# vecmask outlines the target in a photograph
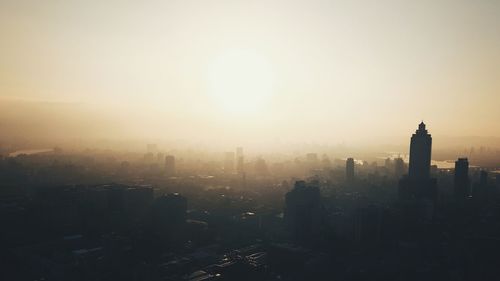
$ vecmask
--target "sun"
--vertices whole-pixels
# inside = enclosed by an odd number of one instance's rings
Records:
[[[273,74],[271,66],[264,58],[253,51],[249,50],[231,50],[223,53],[215,58],[209,66],[207,77],[208,77],[208,91],[218,105],[224,110],[233,113],[256,113],[264,108],[272,95],[273,89]]]

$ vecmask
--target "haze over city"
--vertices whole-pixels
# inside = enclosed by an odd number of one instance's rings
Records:
[[[276,1],[248,0],[180,1],[138,0],[0,0],[0,280],[27,281],[310,281],[443,281],[498,280],[500,247],[500,0],[426,0]]]
[[[133,138],[190,139],[208,143],[216,141],[229,145],[254,141],[314,142],[331,144],[357,142],[367,137],[381,143],[401,142],[410,131],[407,125],[424,120],[431,123],[436,135],[452,137],[477,136],[500,137],[498,102],[500,87],[500,10],[498,1],[249,1],[150,1],[146,3],[134,1],[5,1],[0,2],[0,36],[2,43],[0,58],[1,137],[50,138]]]

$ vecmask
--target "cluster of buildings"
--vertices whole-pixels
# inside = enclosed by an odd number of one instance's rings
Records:
[[[96,280],[110,279],[131,280],[330,280],[334,277],[340,280],[383,280],[399,278],[421,280],[440,276],[444,279],[471,280],[471,275],[487,281],[496,268],[491,265],[500,246],[500,196],[491,181],[491,173],[470,166],[468,158],[459,158],[452,170],[436,170],[431,165],[432,138],[422,122],[411,138],[408,165],[402,158],[386,159],[384,167],[350,158],[345,161],[311,153],[280,164],[269,164],[260,157],[246,163],[242,148],[219,155],[216,161],[198,164],[214,174],[187,173],[185,159],[160,152],[156,145],[148,145],[146,154],[140,153],[137,162],[125,163],[110,159],[105,166],[98,160],[85,160],[81,170],[83,177],[90,166],[127,183],[91,184],[54,184],[49,181],[36,184],[18,181],[10,187],[16,195],[0,201],[0,218],[10,227],[1,233],[1,240],[12,263],[10,274],[26,265],[32,269],[24,271],[21,280],[53,279]],[[43,164],[21,167],[30,173],[43,176]],[[141,170],[159,169],[158,176],[142,177]],[[65,177],[65,173],[59,173],[63,181],[75,181],[78,177]],[[9,171],[14,171],[15,163],[8,163]],[[18,190],[12,187],[23,187],[23,196]],[[64,166],[62,171],[75,171]],[[117,164],[121,170],[115,174]]]

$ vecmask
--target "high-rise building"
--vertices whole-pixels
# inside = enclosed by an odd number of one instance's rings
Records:
[[[224,173],[229,174],[230,174],[234,173],[235,161],[235,153],[233,152],[226,152],[225,155],[224,159],[224,163],[223,167],[224,169]]]
[[[418,130],[412,135],[410,145],[409,174],[401,179],[399,183],[399,197],[403,200],[430,200],[433,204],[437,199],[437,190],[436,179],[430,177],[432,140],[431,136],[427,131],[423,122],[419,124]]]
[[[165,158],[165,171],[167,175],[172,176],[176,174],[176,168],[175,161],[175,157],[171,155],[167,155]]]
[[[412,180],[426,180],[430,178],[431,151],[432,147],[432,138],[426,129],[426,125],[421,121],[418,128],[411,138],[410,149],[409,176]]]
[[[352,158],[348,158],[346,161],[346,179],[349,183],[350,182],[354,181],[354,159]]]
[[[467,158],[460,158],[455,162],[454,181],[454,192],[455,196],[458,200],[467,198],[470,194],[470,184],[468,172],[469,170],[469,163]]]

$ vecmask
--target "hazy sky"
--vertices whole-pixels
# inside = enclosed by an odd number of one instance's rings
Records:
[[[110,1],[90,0],[80,1],[0,0],[0,96],[34,103],[49,102],[82,105],[93,118],[49,118],[50,125],[59,122],[70,124],[76,119],[90,127],[101,122],[96,116],[102,116],[109,126],[119,128],[124,135],[142,134],[153,137],[215,139],[222,137],[237,142],[247,138],[337,142],[361,139],[369,140],[371,136],[408,136],[423,118],[433,134],[454,136],[465,135],[500,136],[500,0],[342,1],[188,1]],[[19,107],[18,114],[14,105],[7,121],[0,113],[3,123],[17,121],[16,116],[23,115],[24,124],[41,119],[61,106],[39,111]],[[72,114],[70,109],[59,116]],[[84,114],[80,109],[73,114]]]

